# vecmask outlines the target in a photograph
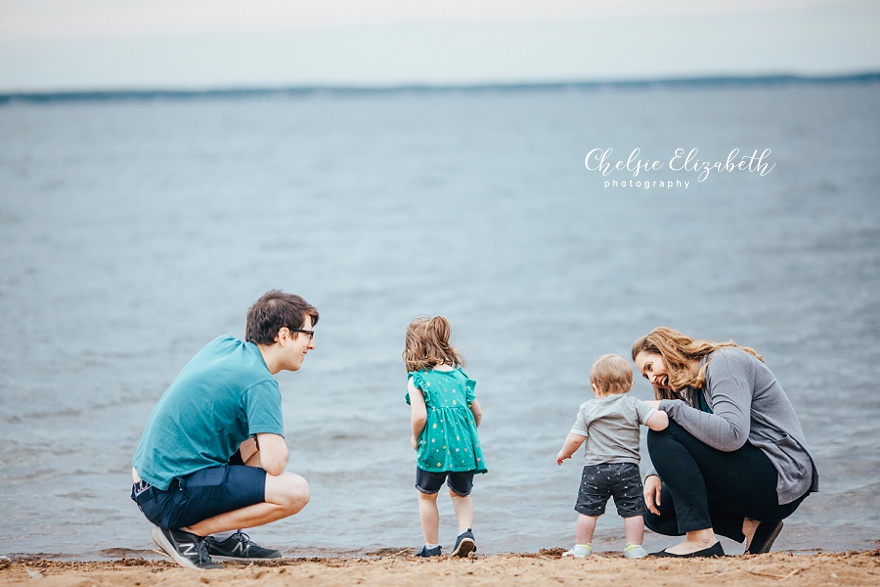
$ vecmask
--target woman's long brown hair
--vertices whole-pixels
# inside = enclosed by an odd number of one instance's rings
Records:
[[[671,389],[659,388],[655,393],[658,399],[678,399],[678,392],[690,387],[700,390],[705,383],[705,371],[707,363],[703,365],[695,376],[690,369],[690,362],[699,359],[721,348],[738,348],[751,354],[763,362],[763,357],[752,348],[740,346],[732,341],[721,343],[709,340],[693,339],[679,332],[666,327],[657,327],[647,335],[637,340],[632,347],[632,358],[634,362],[639,353],[645,352],[661,355],[668,373],[668,382]]]

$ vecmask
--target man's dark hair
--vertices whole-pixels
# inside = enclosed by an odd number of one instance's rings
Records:
[[[312,329],[318,323],[319,315],[316,308],[297,295],[285,293],[279,290],[271,290],[259,298],[248,310],[246,324],[246,341],[264,345],[270,345],[274,343],[279,330],[284,327],[293,330],[301,329],[306,314],[311,317]]]

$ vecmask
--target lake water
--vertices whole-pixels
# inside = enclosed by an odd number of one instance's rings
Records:
[[[178,371],[203,345],[220,334],[243,335],[245,309],[268,288],[300,293],[321,311],[315,347],[299,373],[280,373],[291,469],[310,480],[313,500],[299,516],[249,532],[256,541],[294,555],[369,554],[421,545],[401,348],[406,326],[417,313],[448,315],[486,415],[481,430],[489,472],[474,485],[479,552],[528,552],[572,544],[579,457],[557,468],[554,457],[588,392],[588,366],[599,353],[627,354],[634,339],[662,324],[698,337],[742,342],[761,351],[795,405],[821,472],[821,488],[789,520],[775,548],[807,552],[878,548],[880,437],[880,167],[880,83],[874,83],[713,85],[350,93],[178,100],[15,102],[0,106],[0,354],[0,555],[44,553],[86,559],[150,552],[149,525],[129,499],[130,462],[149,412]],[[679,148],[709,163],[771,151],[750,170],[712,171],[700,182],[700,164],[671,161]],[[593,149],[611,149],[610,166],[631,156],[662,167],[638,172],[588,170],[584,160]],[[623,549],[623,527],[612,506],[599,524],[595,546],[599,551]],[[446,496],[440,498],[442,543],[450,546],[457,532]],[[676,540],[648,534],[649,551]],[[632,394],[648,400],[651,389],[641,378]]]

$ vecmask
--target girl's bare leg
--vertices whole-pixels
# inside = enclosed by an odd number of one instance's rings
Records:
[[[473,501],[470,495],[466,496],[460,496],[451,491],[450,494],[454,509],[459,528],[459,534],[473,527],[474,509]]]
[[[429,495],[418,491],[420,520],[426,545],[427,544],[439,544],[439,513],[436,502],[437,498],[437,494]]]

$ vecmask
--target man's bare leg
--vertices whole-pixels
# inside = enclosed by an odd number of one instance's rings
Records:
[[[181,529],[199,536],[207,536],[215,533],[259,526],[291,516],[302,510],[309,503],[310,493],[307,481],[302,477],[292,473],[286,472],[278,476],[266,475],[265,502],[217,515]]]

